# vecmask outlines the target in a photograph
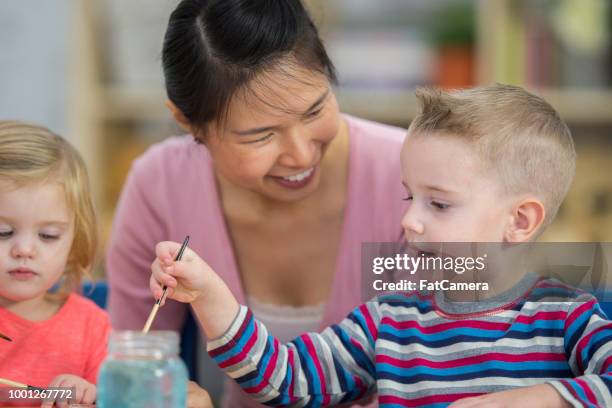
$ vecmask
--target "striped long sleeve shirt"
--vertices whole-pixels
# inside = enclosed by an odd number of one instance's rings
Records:
[[[474,303],[448,302],[441,293],[411,293],[380,296],[358,307],[340,323],[318,333],[307,333],[286,344],[282,344],[267,332],[246,307],[241,308],[232,325],[224,335],[208,344],[209,353],[226,373],[259,402],[273,406],[327,406],[359,399],[368,394],[377,392],[380,407],[442,407],[463,398],[544,383],[550,384],[573,406],[612,407],[612,324],[604,315],[594,297],[574,290],[556,281],[528,275],[515,288],[486,302]]]

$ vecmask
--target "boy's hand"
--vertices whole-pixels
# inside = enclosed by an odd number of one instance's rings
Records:
[[[152,271],[150,282],[150,287],[155,298],[159,299],[162,295],[164,285],[168,287],[168,297],[181,302],[190,303],[198,321],[206,334],[208,338],[215,338],[223,334],[230,326],[238,312],[240,307],[235,298],[227,286],[222,280],[194,251],[186,248],[180,261],[174,261],[175,254],[179,251],[181,244],[174,242],[159,242],[156,247],[156,258],[151,267]]]
[[[82,378],[74,375],[64,374],[65,375],[60,375],[54,378],[48,386],[50,388],[74,388],[75,392],[74,399],[70,401],[73,403],[92,404],[96,401],[96,386]],[[62,401],[46,401],[40,406],[43,408],[49,408],[53,407],[54,402],[57,407],[64,408],[70,407],[68,401],[64,400]]]
[[[162,296],[164,285],[168,287],[168,297],[175,300],[186,303],[195,302],[206,288],[209,281],[214,272],[195,252],[188,248],[186,248],[180,261],[173,261],[180,248],[181,244],[174,242],[166,241],[156,244],[156,258],[151,266],[152,274],[150,281],[150,287],[156,300]]]
[[[482,396],[465,398],[455,402],[448,407],[451,408],[510,408],[514,407],[518,408],[529,407],[548,407],[571,408],[571,406],[551,385],[545,384],[541,384],[536,386],[525,387],[483,395]]]

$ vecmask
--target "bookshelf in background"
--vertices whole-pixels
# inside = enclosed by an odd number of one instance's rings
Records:
[[[440,68],[448,68],[449,63],[439,63],[439,50],[455,41],[461,43],[471,56],[465,65],[474,84],[484,84],[496,81],[521,85],[542,95],[553,104],[573,129],[579,149],[583,149],[575,190],[583,204],[566,205],[561,218],[570,220],[551,229],[550,239],[612,239],[612,209],[612,188],[610,180],[597,174],[612,174],[609,157],[612,153],[612,87],[606,73],[610,74],[610,18],[597,33],[575,34],[600,41],[601,55],[581,61],[575,57],[566,37],[555,25],[580,30],[583,20],[595,17],[579,7],[603,2],[596,0],[318,0],[305,0],[340,71],[341,83],[336,92],[343,111],[370,119],[406,127],[417,110],[413,87],[441,82]],[[107,235],[118,194],[132,159],[153,142],[179,132],[166,109],[159,56],[164,28],[175,1],[165,0],[74,0],[76,5],[74,20],[75,35],[74,92],[72,110],[73,133],[83,139],[77,143],[89,160]],[[596,68],[604,74],[588,73],[588,82],[581,84],[579,74]],[[601,163],[593,169],[590,163]]]

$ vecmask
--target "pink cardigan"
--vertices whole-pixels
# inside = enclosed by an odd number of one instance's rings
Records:
[[[231,243],[220,206],[210,155],[204,146],[196,144],[191,136],[171,138],[153,146],[134,162],[118,204],[106,260],[107,275],[110,286],[109,310],[113,327],[119,329],[142,329],[154,301],[149,290],[150,265],[154,258],[155,243],[164,240],[182,241],[187,234],[191,236],[190,247],[203,257],[224,280],[241,303],[246,302]],[[405,206],[399,159],[401,144],[405,135],[405,130],[344,115],[349,131],[349,175],[343,228],[331,293],[320,328],[340,321],[357,305],[361,303],[361,243],[366,242],[396,242],[403,236],[400,222]],[[188,309],[186,305],[170,301],[159,311],[153,329],[181,330]]]

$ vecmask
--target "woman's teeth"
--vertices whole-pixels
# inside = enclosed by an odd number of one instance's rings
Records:
[[[314,167],[313,167],[299,174],[286,177],[281,177],[285,180],[294,182],[298,182],[310,176],[314,170]]]

